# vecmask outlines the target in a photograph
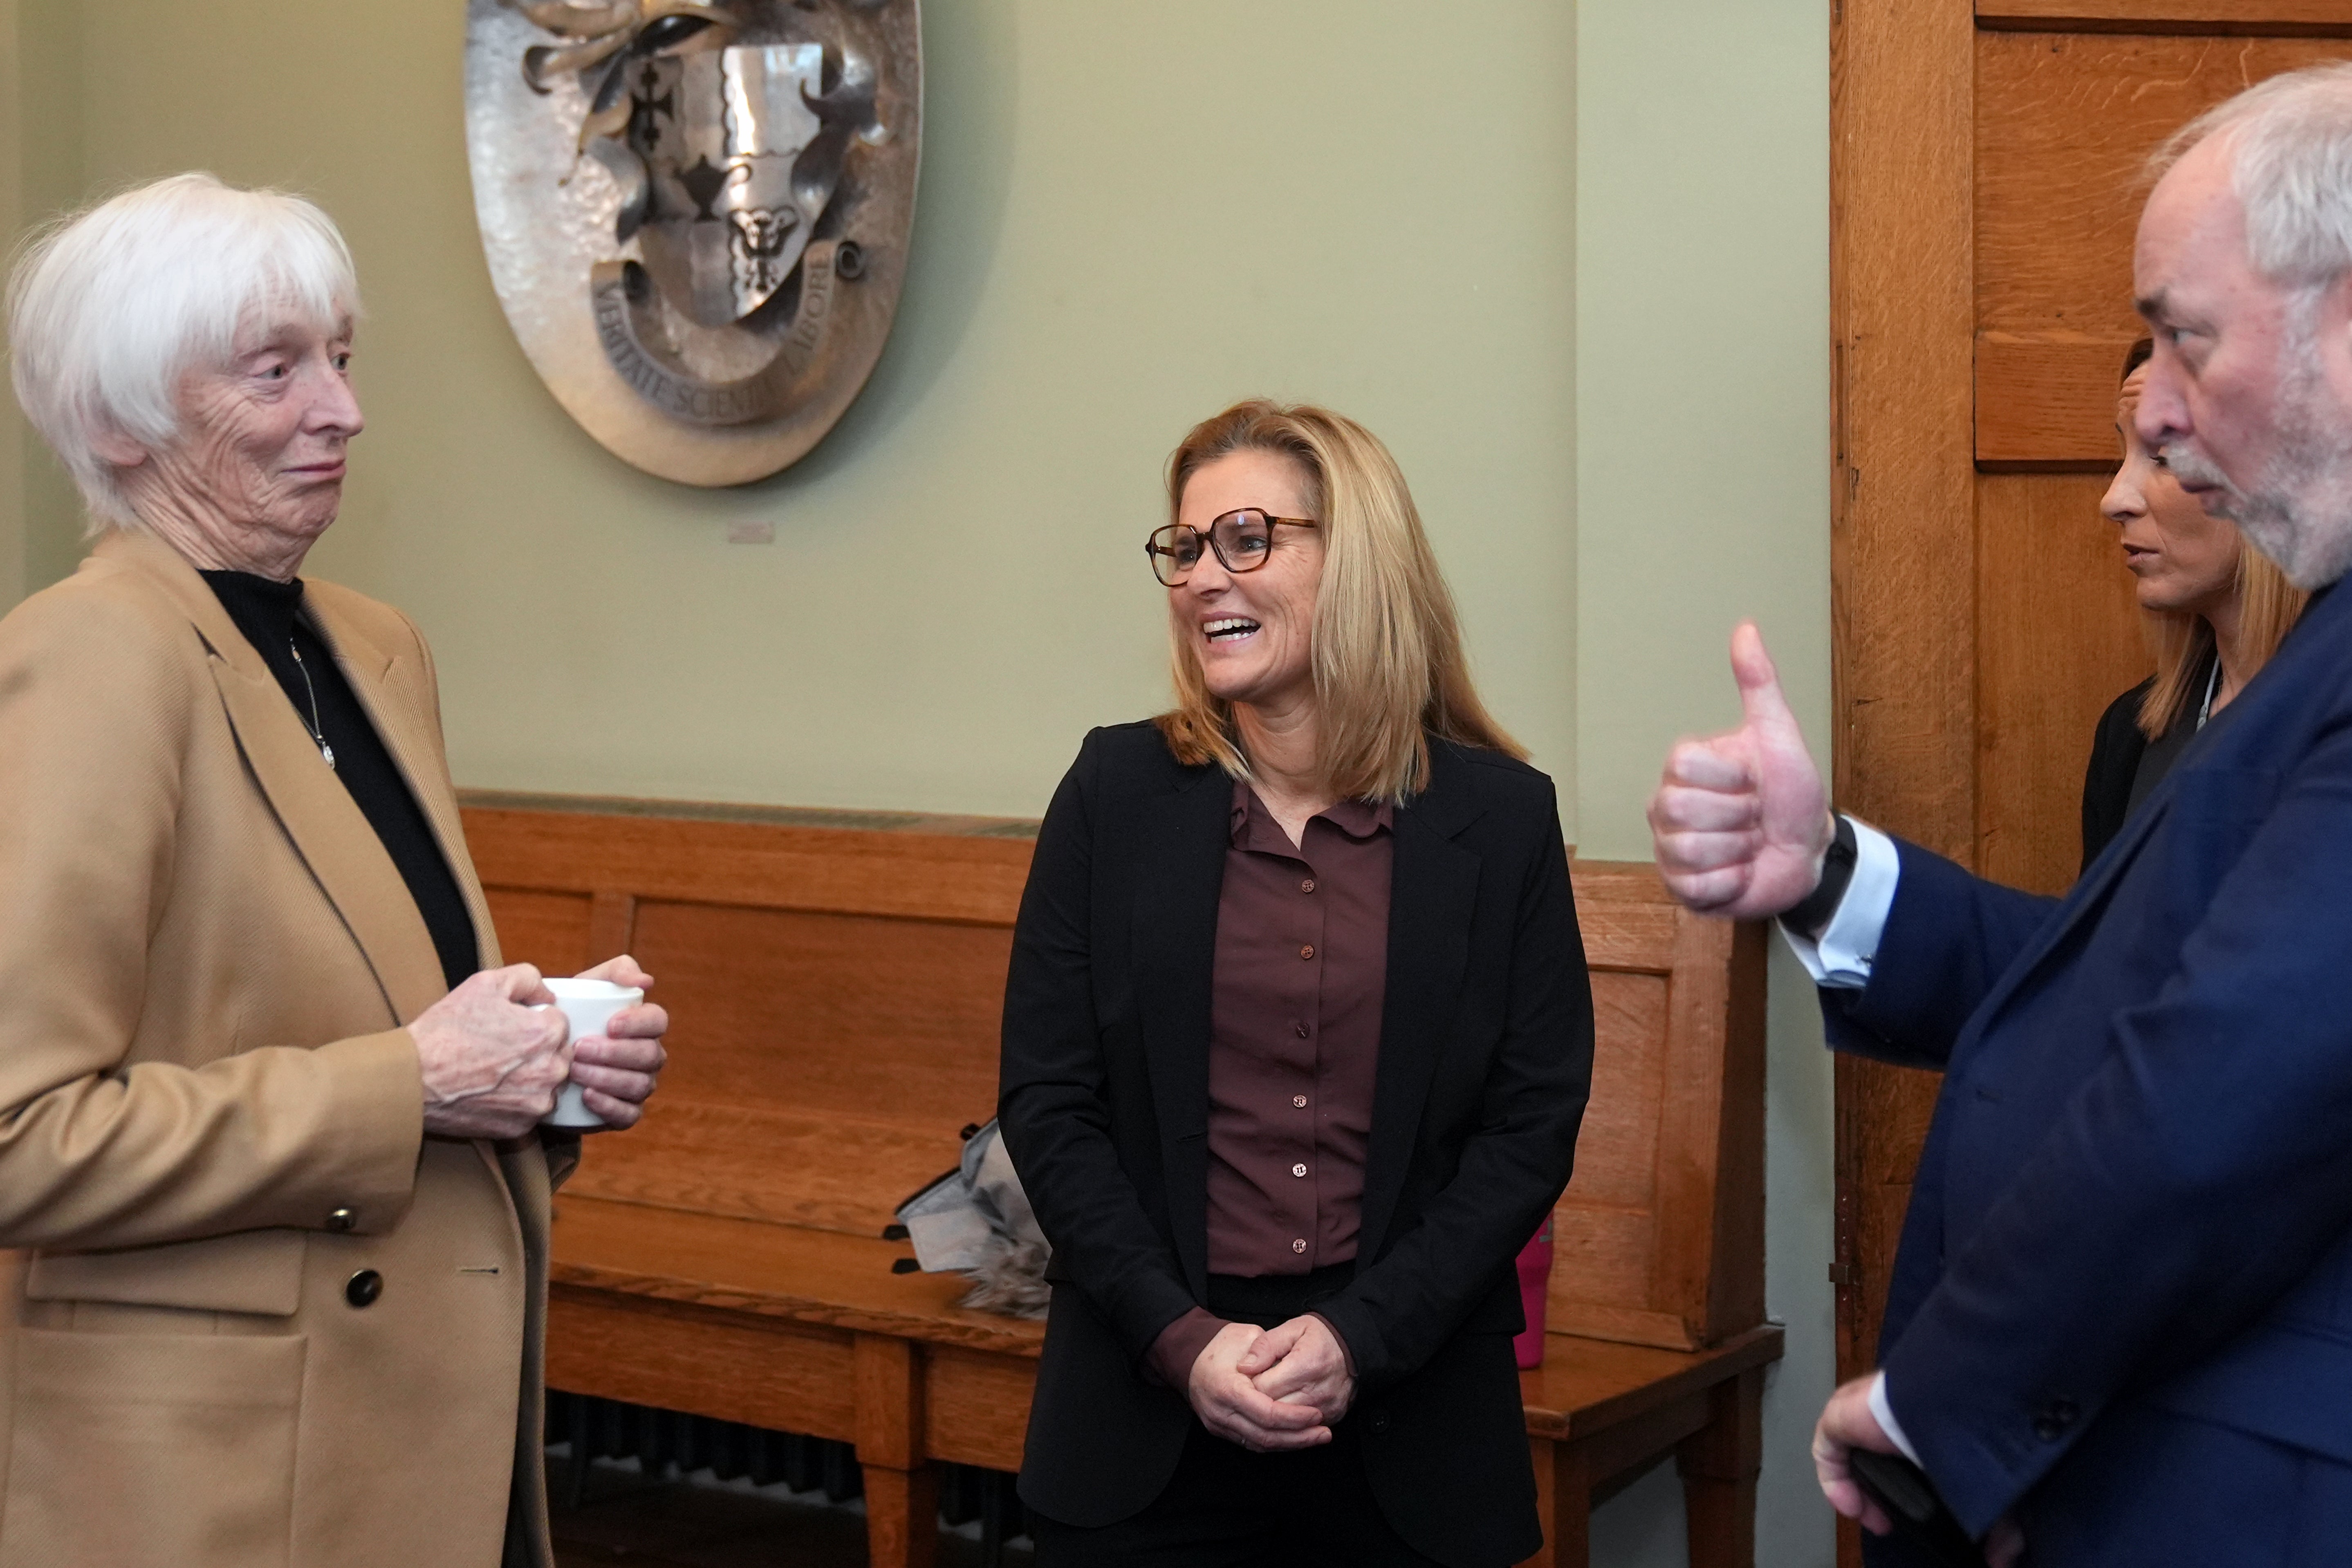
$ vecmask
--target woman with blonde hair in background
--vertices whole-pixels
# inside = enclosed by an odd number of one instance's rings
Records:
[[[1523,1322],[1513,1260],[1566,1184],[1589,1084],[1593,1022],[1554,790],[1485,710],[1469,679],[1451,602],[1397,465],[1364,427],[1321,408],[1247,402],[1198,426],[1171,459],[1171,520],[1145,545],[1167,599],[1178,707],[1158,719],[1093,731],[1046,813],[1017,925],[1005,1006],[1000,1112],[1006,1144],[1051,1246],[1055,1289],[1021,1480],[1042,1564],[1423,1563],[1502,1568],[1541,1546],[1511,1339]]]
[[[2117,411],[2125,459],[2102,502],[2102,512],[2116,524],[2158,657],[2158,672],[2112,702],[2099,721],[2083,796],[2083,868],[2086,870],[2212,715],[2225,708],[2277,649],[2308,599],[2228,522],[2212,517],[2179,484],[2160,454],[2141,444],[2132,419],[2154,344],[2142,338],[2127,354]]]

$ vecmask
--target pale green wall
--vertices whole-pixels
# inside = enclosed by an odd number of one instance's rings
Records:
[[[1827,183],[1827,0],[1581,0],[1579,36],[1578,796],[1583,853],[1646,858],[1650,842],[1641,814],[1667,748],[1678,734],[1735,725],[1739,713],[1726,663],[1728,629],[1744,616],[1759,620],[1807,734],[1825,757],[1829,734]],[[1829,1246],[1832,1232],[1831,1078],[1809,985],[1775,941],[1768,1109],[1768,1302],[1789,1329],[1788,1354],[1769,1384],[1758,1562],[1774,1568],[1813,1568],[1832,1559],[1830,1517],[1811,1481],[1807,1438],[1832,1378]],[[1663,1477],[1626,1494],[1647,1504],[1596,1521],[1596,1561],[1677,1563],[1680,1548],[1663,1527],[1675,1483]]]
[[[506,331],[480,258],[462,150],[459,3],[361,7],[323,0],[113,0],[79,9],[81,184],[91,190],[193,165],[313,192],[345,226],[370,300],[359,361],[367,414],[343,519],[309,568],[395,601],[418,617],[439,655],[454,770],[467,785],[1034,814],[1089,725],[1141,716],[1164,701],[1161,599],[1141,560],[1164,455],[1192,420],[1254,392],[1330,401],[1385,435],[1408,472],[1459,594],[1492,704],[1553,769],[1568,770],[1574,725],[1572,385],[1573,13],[1532,0],[1456,0],[1441,25],[1402,0],[1136,6],[1082,0],[931,0],[923,198],[899,328],[865,397],[813,458],[770,483],[704,493],[643,477],[597,448],[545,394]],[[729,522],[772,521],[773,546],[729,545]]]
[[[1089,0],[930,0],[925,184],[906,305],[875,383],[831,440],[781,479],[715,495],[648,480],[605,456],[556,409],[506,333],[476,247],[458,103],[462,4],[362,8],[324,0],[0,0],[22,14],[26,213],[189,165],[312,192],[343,222],[371,298],[360,373],[368,416],[344,519],[311,566],[409,608],[436,645],[456,773],[468,785],[1034,815],[1087,726],[1149,712],[1163,696],[1158,599],[1139,559],[1166,448],[1192,419],[1244,393],[1324,399],[1365,419],[1398,450],[1454,584],[1489,700],[1554,773],[1586,854],[1646,857],[1640,807],[1671,736],[1733,716],[1720,645],[1737,615],[1760,616],[1816,738],[1827,714],[1825,0],[1257,0],[1143,6]],[[1759,1562],[1791,1568],[1830,1562],[1828,1516],[1803,1474],[1804,1432],[1828,1385],[1828,1079],[1803,991],[1777,970],[1771,1093],[1771,1300],[1792,1339],[1771,1388]],[[1648,1568],[1681,1561],[1679,1499],[1670,1466],[1601,1510],[1596,1563]],[[37,586],[76,555],[68,491],[39,459],[18,488],[32,521],[21,556],[0,531],[0,587],[19,558]],[[735,520],[775,522],[773,546],[726,544]]]

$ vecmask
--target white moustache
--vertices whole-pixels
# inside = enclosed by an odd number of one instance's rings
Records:
[[[2217,464],[2184,443],[2168,443],[2161,450],[2166,468],[2183,484],[2203,486],[2219,492],[2218,497],[2201,498],[2210,514],[2226,519],[2234,518],[2236,505],[2243,494]]]

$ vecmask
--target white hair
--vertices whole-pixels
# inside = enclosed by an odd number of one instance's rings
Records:
[[[2157,153],[2150,169],[2159,175],[2197,145],[2216,137],[2226,137],[2233,190],[2244,210],[2250,259],[2257,271],[2276,283],[2294,288],[2321,288],[2352,269],[2352,62],[2337,62],[2274,76],[2234,96],[2181,128]]]
[[[190,373],[223,369],[231,363],[240,332],[294,320],[330,332],[358,315],[359,300],[352,255],[332,221],[310,201],[275,190],[238,190],[205,173],[186,173],[139,186],[51,225],[29,244],[10,275],[6,301],[13,383],[20,406],[76,479],[89,510],[89,531],[137,524],[115,468],[95,447],[113,432],[152,452],[166,449],[181,433],[180,390]]]

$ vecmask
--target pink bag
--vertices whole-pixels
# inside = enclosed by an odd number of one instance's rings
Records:
[[[1538,1231],[1518,1255],[1517,1267],[1527,1328],[1514,1339],[1517,1365],[1522,1370],[1534,1369],[1542,1363],[1545,1346],[1546,1302],[1554,1254],[1552,1216],[1549,1213]]]

